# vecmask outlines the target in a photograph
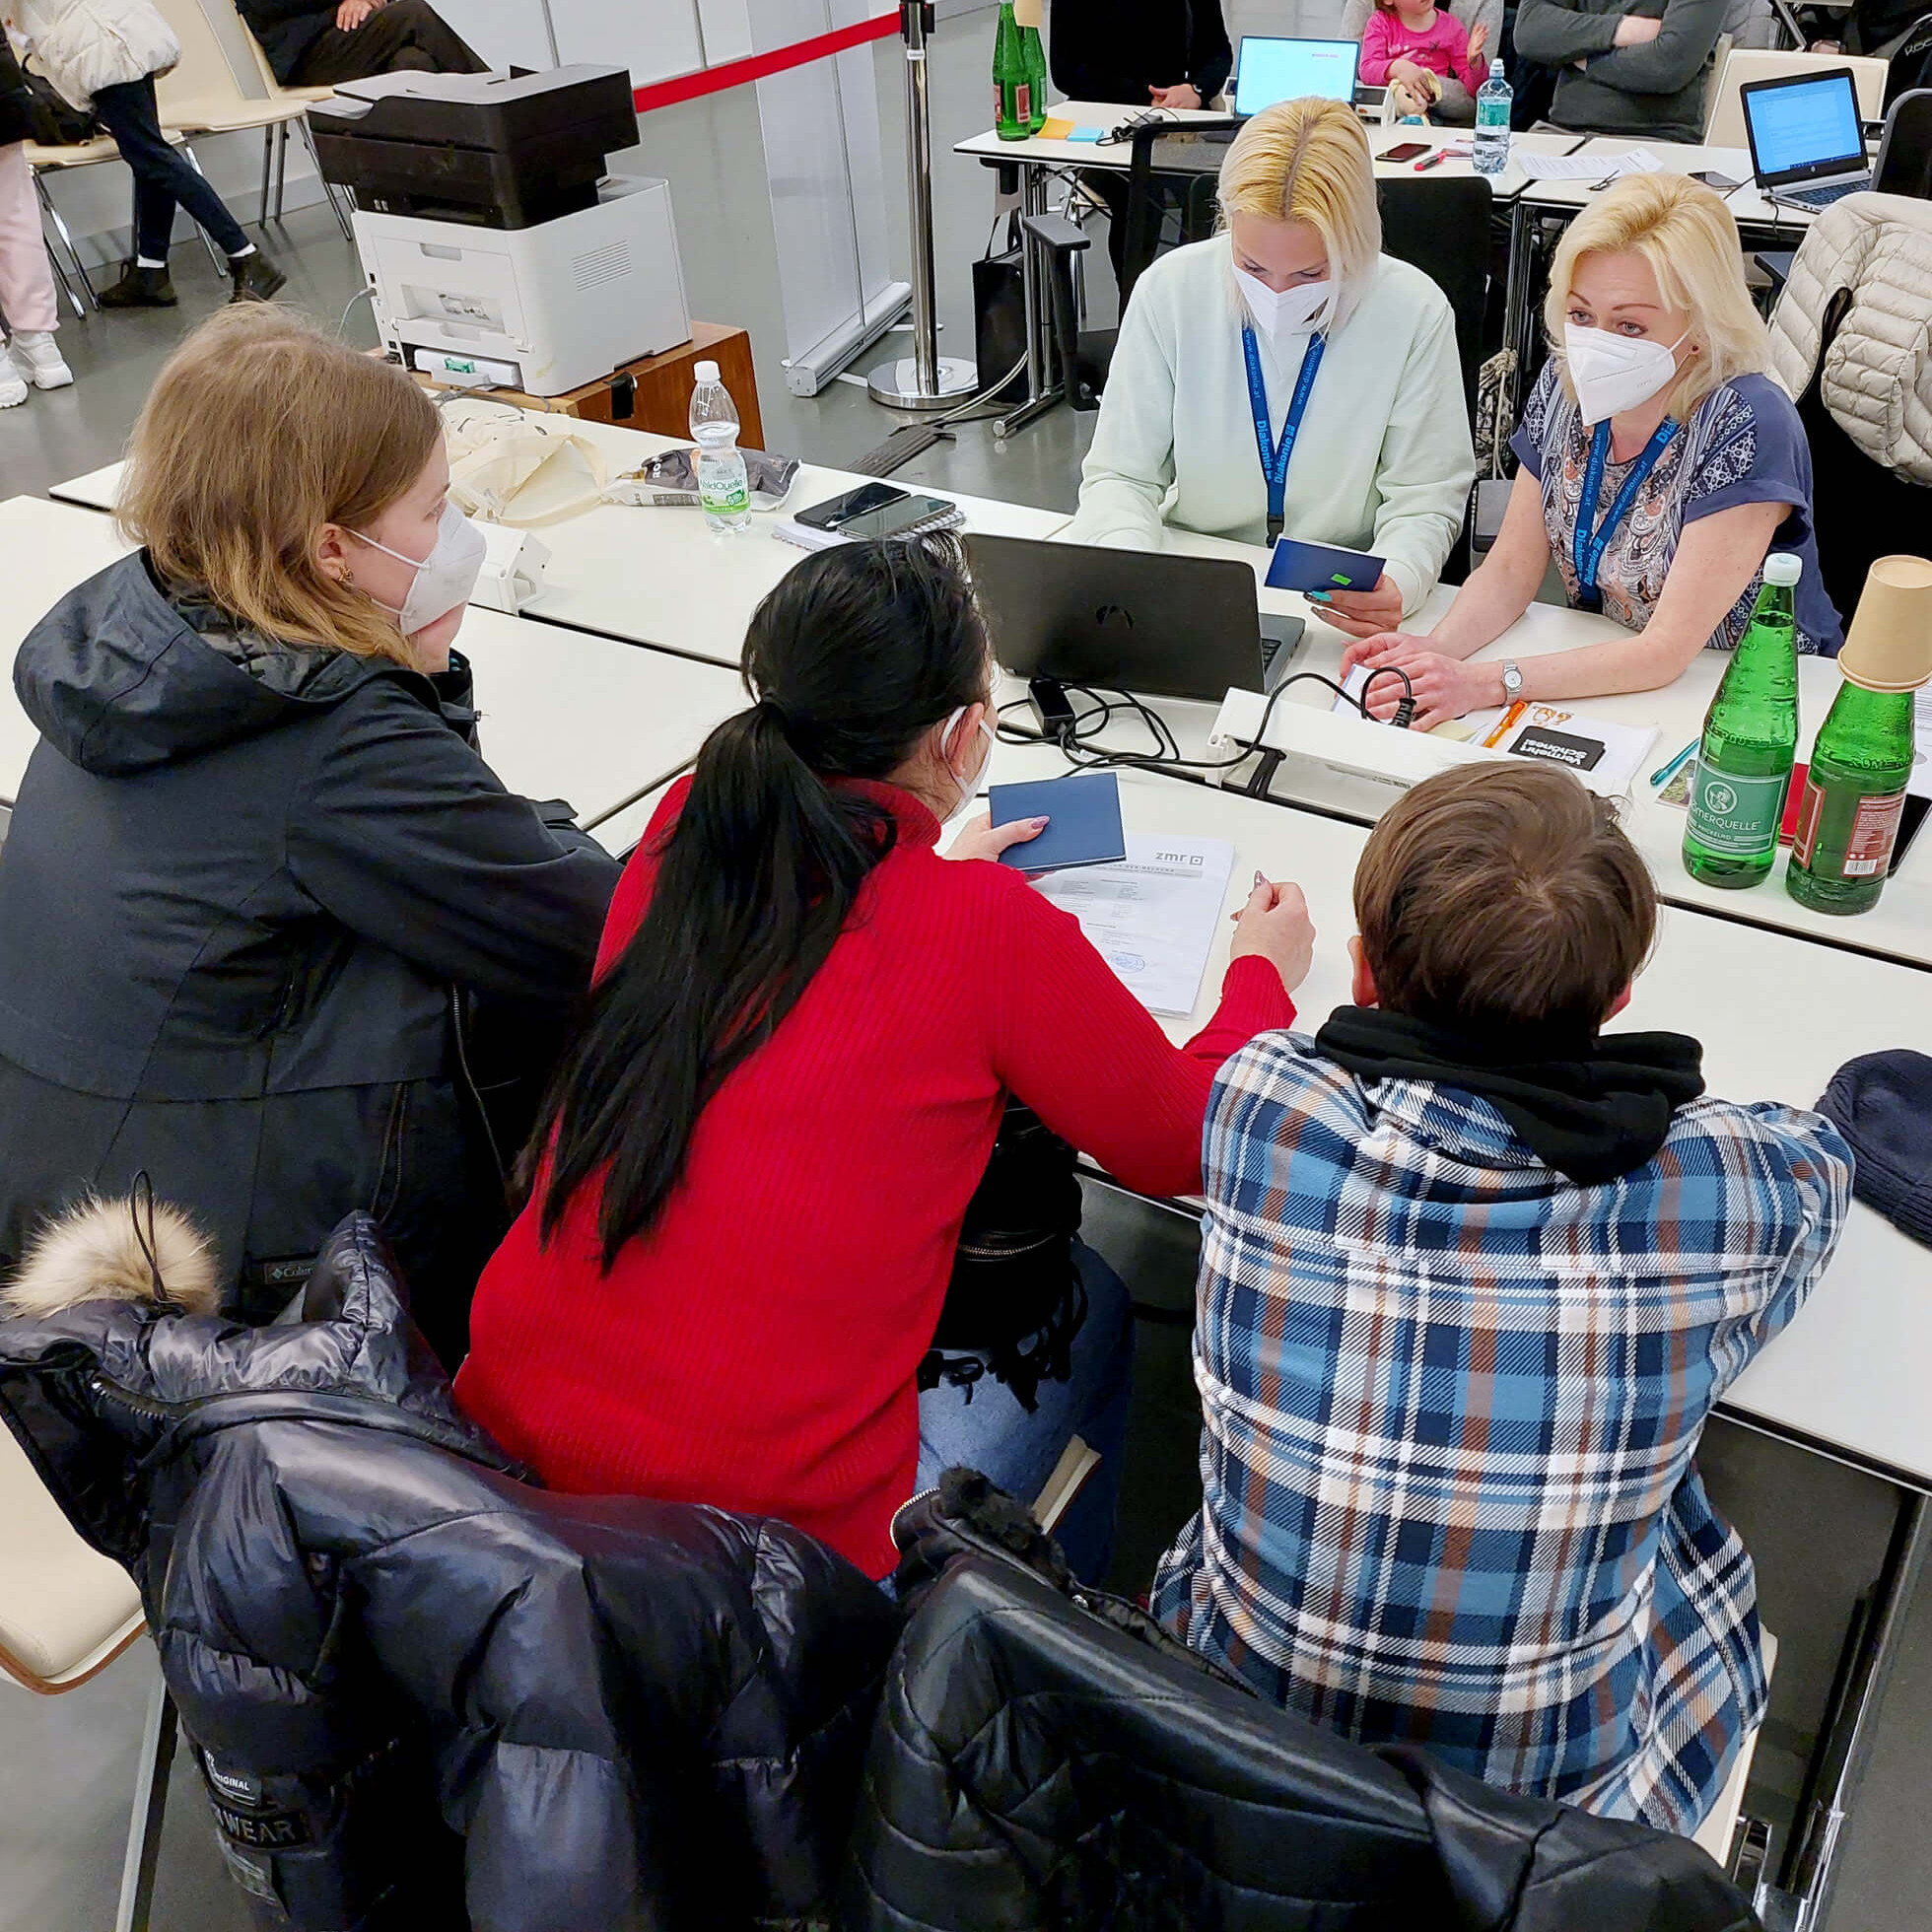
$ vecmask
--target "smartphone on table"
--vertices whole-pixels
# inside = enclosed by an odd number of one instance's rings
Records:
[[[1383,163],[1402,164],[1417,159],[1430,150],[1428,142],[1405,141],[1375,158]]]

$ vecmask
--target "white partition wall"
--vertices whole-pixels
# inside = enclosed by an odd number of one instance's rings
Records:
[[[868,42],[759,80],[757,90],[786,316],[788,380],[795,394],[814,394],[903,312],[910,296],[909,284],[892,279],[874,57]],[[755,54],[767,53],[877,18],[880,0],[748,0],[745,10]]]
[[[439,11],[491,67],[514,66],[541,71],[557,64],[550,14],[542,0],[439,0]]]

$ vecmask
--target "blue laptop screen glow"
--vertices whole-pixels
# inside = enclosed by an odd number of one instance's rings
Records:
[[[1353,100],[1359,45],[1353,41],[1246,36],[1242,38],[1234,107],[1238,115],[1252,115],[1281,102],[1312,97],[1349,103]]]
[[[1746,93],[1744,101],[1751,124],[1754,150],[1760,173],[1767,178],[1828,162],[1862,165],[1864,148],[1853,87],[1848,76],[1838,73],[1808,82]]]

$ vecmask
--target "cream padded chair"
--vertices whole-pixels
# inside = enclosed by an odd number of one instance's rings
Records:
[[[264,88],[260,95],[245,95],[201,0],[155,0],[181,43],[181,57],[175,68],[156,83],[163,126],[189,136],[199,133],[261,130],[263,141],[258,222],[266,223],[270,214],[270,183],[277,156],[285,153],[288,123],[302,121],[308,104],[304,98],[274,90],[261,81],[259,69],[249,77]],[[183,152],[199,172],[200,164],[184,140]],[[260,50],[242,22],[242,32],[251,49]],[[280,215],[279,176],[273,209]]]
[[[277,79],[262,46],[243,18],[241,22],[242,32],[267,101],[308,104],[332,98],[333,89],[326,86],[286,86]],[[288,122],[278,130],[274,204],[276,220],[281,218]],[[324,183],[324,193],[346,238],[353,242],[353,231],[334,190]],[[320,164],[305,114],[294,121],[320,174]],[[232,0],[205,0],[208,5],[230,4]]]
[[[12,1433],[0,1425],[0,1673],[38,1694],[60,1694],[90,1681],[129,1648],[144,1631],[139,1592],[124,1569],[87,1545],[69,1525]],[[158,1672],[150,1702],[123,1869],[116,1932],[146,1932],[175,1730],[172,1704]]]
[[[1743,1804],[1761,1725],[1748,1734],[1741,1745],[1731,1772],[1715,1806],[1692,1836],[1694,1841],[1728,1872],[1736,1828],[1743,1812]],[[1760,1650],[1767,1687],[1773,1674],[1779,1646],[1772,1633],[1760,1629]]]
[[[1795,73],[1845,68],[1852,70],[1860,119],[1876,122],[1883,119],[1883,98],[1889,64],[1884,59],[1838,54],[1830,55],[1734,46],[1726,57],[1711,92],[1703,142],[1707,147],[1749,148],[1740,93],[1746,83],[1776,79]]]

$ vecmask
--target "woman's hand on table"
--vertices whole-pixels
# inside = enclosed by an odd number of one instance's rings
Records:
[[[1311,593],[1310,599],[1329,622],[1356,639],[1369,639],[1399,627],[1404,613],[1402,591],[1385,571],[1373,587],[1367,590],[1335,590]]]
[[[1204,105],[1200,93],[1190,82],[1170,87],[1148,87],[1152,104],[1158,107],[1182,110],[1196,110]]]
[[[1267,958],[1276,968],[1286,992],[1296,992],[1311,968],[1315,933],[1302,889],[1292,883],[1272,883],[1258,872],[1247,904],[1233,916],[1235,931],[1230,951],[1231,959],[1252,955]]]
[[[995,828],[988,811],[967,822],[944,855],[947,860],[983,860],[996,862],[1008,847],[1034,840],[1051,821],[1045,816],[1008,822]]]
[[[1416,709],[1410,728],[1424,731],[1476,709],[1499,703],[1500,671],[1495,664],[1474,664],[1441,654],[1429,639],[1402,633],[1390,633],[1350,646],[1344,658],[1344,675],[1357,666],[1404,671]],[[1362,699],[1371,718],[1390,720],[1405,695],[1404,679],[1392,675],[1375,678]]]

